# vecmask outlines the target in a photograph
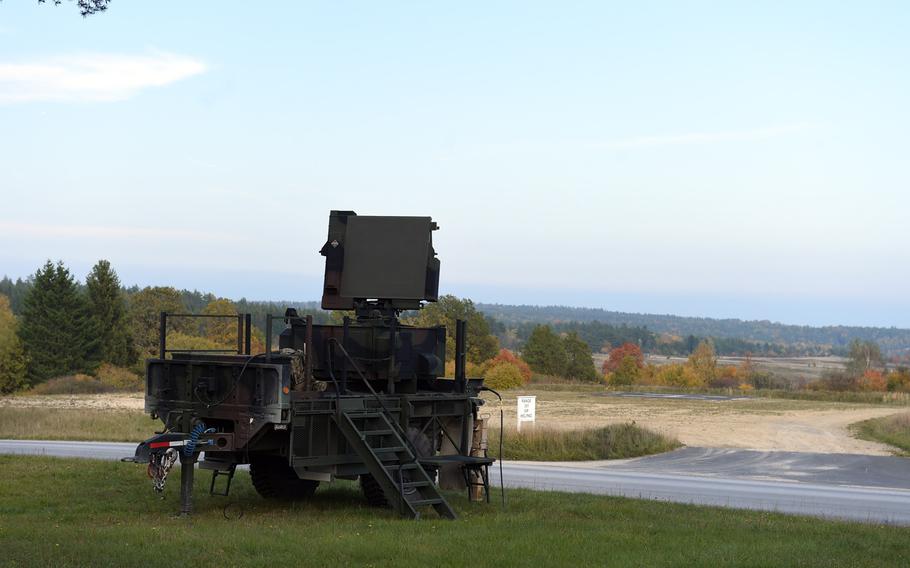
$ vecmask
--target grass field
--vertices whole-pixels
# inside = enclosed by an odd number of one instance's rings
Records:
[[[31,439],[87,441],[95,440],[140,442],[151,437],[154,431],[161,429],[162,423],[158,420],[154,420],[140,411],[120,410],[68,409],[29,407],[24,408],[8,407],[0,407],[0,439]]]
[[[559,461],[614,459],[636,457],[670,450],[680,446],[678,441],[630,424],[614,424],[606,427],[567,432],[546,429],[526,430],[520,434],[514,430],[506,430],[505,454],[507,459]],[[161,423],[138,411],[114,410],[0,407],[0,439],[20,439],[141,442],[151,437],[154,431],[160,430]],[[490,432],[490,453],[498,456],[498,430]]]
[[[858,437],[869,440],[877,441],[893,446],[899,450],[898,454],[910,457],[910,413],[906,413],[867,420],[852,425],[852,429]]]
[[[154,496],[142,466],[86,460],[2,456],[0,460],[0,541],[3,566],[349,566],[850,566],[898,566],[910,563],[910,529],[826,521],[761,512],[748,512],[587,495],[510,490],[506,512],[496,504],[471,504],[460,494],[449,495],[461,518],[453,522],[431,517],[416,522],[397,519],[389,511],[368,509],[352,483],[318,490],[313,502],[294,505],[264,501],[253,492],[247,474],[239,472],[230,498],[206,496],[207,476],[197,476],[197,513],[188,520],[171,516],[178,507],[177,478],[172,479],[164,499]]]
[[[503,451],[505,459],[514,460],[549,461],[567,461],[620,459],[636,457],[669,451],[682,446],[677,440],[630,423],[608,425],[603,427],[578,430],[558,430],[546,428],[537,428],[528,424],[522,432],[508,428],[505,432]],[[494,457],[499,457],[498,437],[499,430],[490,430],[489,435],[489,454]]]

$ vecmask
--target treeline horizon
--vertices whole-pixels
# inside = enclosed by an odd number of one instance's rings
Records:
[[[782,357],[847,355],[851,340],[874,341],[893,362],[910,360],[910,330],[898,328],[847,326],[799,326],[760,320],[719,319],[682,316],[617,312],[594,308],[476,303],[477,309],[484,314],[492,332],[504,347],[516,350],[527,340],[536,325],[547,324],[557,333],[575,333],[588,344],[594,353],[607,353],[613,347],[626,343],[637,344],[645,352],[661,355],[689,356],[701,340],[711,340],[717,354],[723,356],[739,356]],[[322,310],[319,301],[283,300],[249,300],[244,297],[237,300],[231,299],[239,313],[250,313],[255,326],[265,332],[267,315],[282,315],[287,307],[293,307],[300,313],[313,315],[315,323],[328,323],[333,321],[331,312]],[[31,278],[13,280],[5,275],[0,281],[0,293],[8,297],[13,314],[21,315],[24,298],[31,286]],[[176,289],[188,313],[199,313],[207,305],[220,297],[210,292],[182,289]],[[127,299],[147,287],[132,285],[120,287]]]

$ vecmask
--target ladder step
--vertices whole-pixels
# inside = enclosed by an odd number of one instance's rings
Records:
[[[407,463],[405,464],[392,464],[384,466],[388,470],[414,470],[418,468],[418,464],[414,463]]]
[[[395,453],[402,452],[407,450],[407,448],[400,446],[395,446],[393,447],[386,447],[372,448],[373,452],[378,454],[383,453]]]
[[[413,507],[417,507],[431,505],[435,505],[439,504],[444,503],[444,500],[440,498],[433,498],[429,499],[409,501],[407,502]]]
[[[375,436],[390,435],[394,433],[394,431],[390,429],[383,429],[381,430],[367,430],[360,432],[364,436]]]
[[[362,419],[379,418],[385,416],[380,412],[349,412],[345,414],[352,419]]]
[[[402,484],[402,488],[406,488],[427,487],[431,485],[431,482],[427,481],[413,481],[411,482],[406,482]]]

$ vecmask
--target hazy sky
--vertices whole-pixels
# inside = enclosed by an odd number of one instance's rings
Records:
[[[114,0],[106,13],[82,19],[74,3],[3,0],[0,14],[0,275],[27,276],[48,258],[63,260],[82,278],[97,258],[109,258],[126,284],[166,284],[258,299],[317,299],[320,293],[328,210],[350,208],[361,214],[433,215],[442,228],[434,237],[442,265],[442,289],[480,301],[581,305],[619,310],[774,320],[810,324],[843,323],[910,327],[908,224],[910,193],[907,135],[910,130],[910,4],[903,2],[274,2],[214,2],[158,3]]]

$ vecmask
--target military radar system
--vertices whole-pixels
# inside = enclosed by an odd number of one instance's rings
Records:
[[[428,217],[357,216],[353,211],[331,211],[327,239],[320,252],[326,258],[322,309],[348,312],[339,325],[314,324],[312,316],[301,316],[293,309],[267,319],[264,353],[250,353],[251,316],[237,315],[237,350],[230,353],[168,349],[168,323],[190,315],[161,313],[158,357],[147,360],[145,410],[164,424],[162,432],[140,444],[130,461],[146,463],[156,490],[162,491],[168,472],[179,458],[181,465],[181,514],[191,513],[194,466],[212,471],[210,494],[227,495],[237,465],[248,464],[255,491],[267,498],[294,500],[311,498],[319,484],[337,479],[358,480],[369,504],[394,508],[404,517],[418,518],[424,509],[433,508],[441,517],[454,518],[455,513],[440,492],[437,477],[462,488],[481,485],[488,495],[488,469],[493,460],[471,451],[483,380],[465,378],[465,322],[458,321],[455,332],[455,378],[444,379],[447,333],[444,327],[415,327],[402,323],[399,314],[437,300],[440,264],[432,244],[432,232],[439,227]],[[271,339],[281,326],[277,348]]]

